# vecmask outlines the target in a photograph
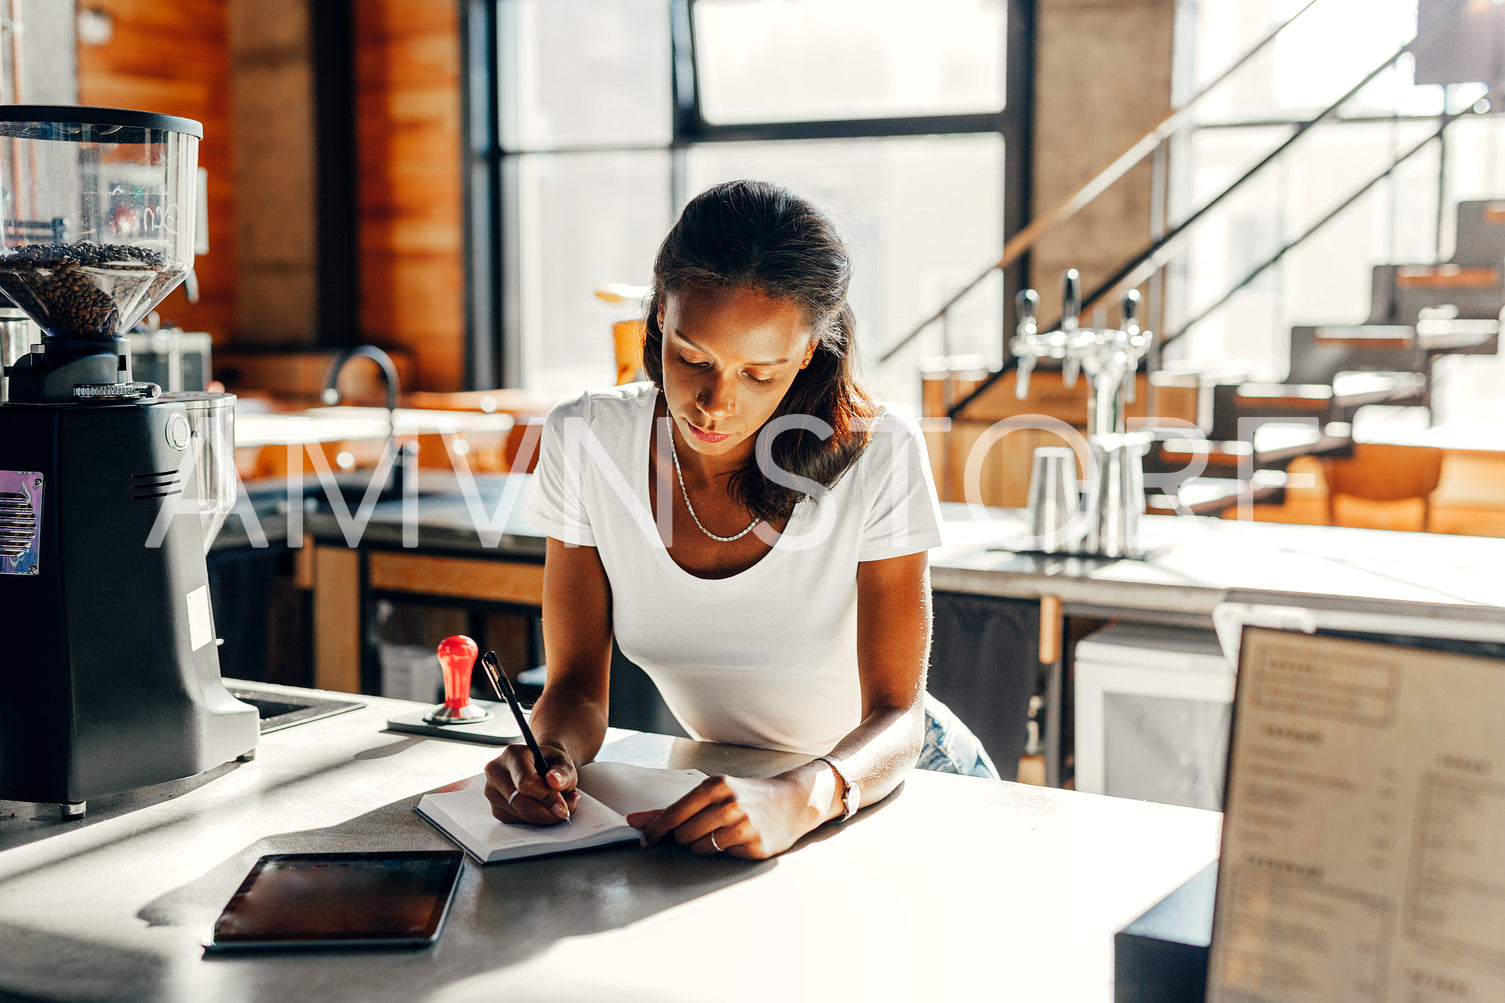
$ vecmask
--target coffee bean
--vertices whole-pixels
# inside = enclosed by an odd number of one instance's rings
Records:
[[[134,322],[184,276],[186,269],[158,251],[131,245],[104,244],[82,241],[71,244],[37,244],[21,246],[0,258],[0,288],[33,317],[51,336],[97,338],[122,334],[125,317]]]

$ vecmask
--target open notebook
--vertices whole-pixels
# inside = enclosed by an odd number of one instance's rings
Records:
[[[426,794],[414,810],[483,864],[637,841],[641,833],[627,824],[626,817],[630,813],[667,807],[707,778],[699,770],[666,770],[612,762],[594,762],[580,768],[578,785],[581,795],[571,823],[540,827],[501,823],[493,817],[481,786],[455,791]]]

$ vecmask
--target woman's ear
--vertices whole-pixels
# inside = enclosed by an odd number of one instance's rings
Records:
[[[661,297],[657,305],[656,316],[656,324],[660,332],[663,331],[666,312],[666,303]]]

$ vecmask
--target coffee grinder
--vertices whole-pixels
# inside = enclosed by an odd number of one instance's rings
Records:
[[[256,709],[231,697],[221,681],[204,555],[234,501],[233,395],[163,393],[157,385],[132,380],[126,332],[186,276],[193,259],[197,150],[203,127],[196,121],[136,111],[86,107],[0,106],[0,288],[41,327],[40,343],[9,368],[9,399],[0,404],[0,799],[60,804],[64,818],[80,817],[88,799],[194,775],[231,760],[253,758],[260,731]]]

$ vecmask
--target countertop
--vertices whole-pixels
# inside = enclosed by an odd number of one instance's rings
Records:
[[[1127,610],[1200,619],[1206,617],[1229,589],[1258,589],[1417,601],[1505,606],[1505,539],[1300,525],[1188,516],[1146,516],[1142,522],[1143,559],[1104,559],[1031,553],[1023,550],[1029,528],[1025,511],[944,503],[943,545],[931,552],[932,584],[940,590],[1023,598],[1053,596],[1078,609]],[[509,560],[541,561],[545,539],[517,513],[529,475],[460,476],[426,470],[410,511],[418,549]],[[391,499],[364,511],[341,500],[341,509],[266,513],[268,533],[307,534],[316,541],[396,548],[405,547],[403,502]],[[233,513],[220,544],[245,542],[243,528]],[[263,499],[286,489],[281,481],[256,486]]]
[[[843,826],[826,826],[774,861],[754,862],[630,846],[481,867],[467,860],[451,916],[438,945],[419,951],[316,952],[204,958],[199,944],[256,857],[271,852],[448,848],[450,844],[411,811],[422,793],[472,782],[494,750],[472,744],[384,731],[385,719],[416,704],[364,696],[365,708],[264,735],[255,761],[222,766],[198,777],[92,801],[84,821],[60,823],[54,807],[0,801],[0,998],[127,1001],[282,1000],[672,1001],[998,999],[1111,1000],[1112,933],[1216,857],[1221,817],[1211,812],[954,776],[915,772],[896,794]],[[613,731],[603,758],[746,775],[771,773],[795,760],[787,755]]]
[[[933,587],[938,589],[1031,598],[1050,594],[1076,606],[1205,616],[1232,588],[1425,602],[1505,606],[1505,539],[1262,522],[1190,516],[1145,516],[1140,533],[1145,553],[1141,559],[1107,559],[1034,554],[1013,549],[1029,530],[1026,511],[945,505],[945,544],[931,553]]]
[[[252,448],[362,439],[384,439],[390,430],[397,434],[483,432],[506,433],[515,425],[511,414],[398,408],[391,412],[383,407],[341,405],[305,408],[295,411],[240,411],[235,418],[235,448]]]

